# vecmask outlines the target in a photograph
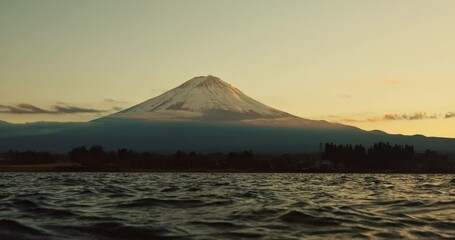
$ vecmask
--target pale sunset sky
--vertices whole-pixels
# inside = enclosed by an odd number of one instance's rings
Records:
[[[304,118],[320,119],[352,125],[368,130],[379,129],[389,133],[418,134],[432,136],[455,137],[455,1],[451,0],[376,0],[316,0],[312,1],[270,0],[181,0],[145,1],[85,0],[70,1],[54,0],[0,0],[0,120],[17,123],[39,121],[88,121],[136,104],[158,95],[196,76],[214,75],[235,86],[248,95],[270,106]]]

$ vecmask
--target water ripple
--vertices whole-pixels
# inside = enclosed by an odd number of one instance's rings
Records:
[[[401,238],[414,239],[455,239],[455,192],[453,175],[359,174],[281,174],[137,173],[0,173],[0,212],[0,239],[205,239],[299,239],[303,238],[320,239],[349,239],[353,238],[366,239]]]

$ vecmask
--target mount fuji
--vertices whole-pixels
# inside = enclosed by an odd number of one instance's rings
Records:
[[[174,115],[174,117],[188,118],[195,117],[201,117],[214,118],[220,120],[227,118],[231,119],[231,117],[240,119],[261,118],[271,118],[292,117],[292,115],[275,109],[265,105],[247,96],[238,89],[216,77],[210,75],[206,76],[196,77],[169,91],[161,95],[113,115],[113,117],[148,119],[160,118],[161,115]]]
[[[111,115],[101,120],[112,119],[121,119],[155,121],[184,121],[257,125],[274,126],[327,129],[340,128],[353,128],[345,125],[331,123],[324,121],[317,121],[301,118],[268,106],[248,96],[235,87],[212,75],[193,78],[179,86],[156,97],[117,113]]]
[[[50,123],[42,124],[31,124],[23,126],[6,124],[0,126],[9,130],[5,135],[0,130],[0,151],[11,150],[34,150],[60,152],[66,152],[77,146],[99,144],[108,149],[128,148],[139,151],[172,152],[178,151],[221,152],[251,150],[255,152],[272,153],[315,153],[319,151],[321,143],[331,142],[339,144],[361,144],[368,146],[380,141],[389,142],[393,144],[413,144],[418,152],[429,148],[442,152],[453,153],[455,148],[455,139],[397,135],[387,134],[380,131],[365,131],[351,126],[302,118],[270,107],[255,100],[233,86],[216,77],[210,75],[193,78],[177,87],[158,96],[119,112],[85,123],[54,126]]]

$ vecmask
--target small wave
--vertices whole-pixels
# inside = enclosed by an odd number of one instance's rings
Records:
[[[201,191],[203,189],[199,187],[192,187],[188,189],[188,191],[193,192]]]
[[[23,209],[26,208],[37,208],[40,206],[34,202],[30,200],[24,199],[16,199],[10,204],[13,206],[17,208]]]
[[[364,178],[364,181],[367,183],[371,183],[378,184],[382,182],[381,180],[375,177],[369,176],[368,176]]]
[[[232,200],[226,199],[228,200],[222,200],[208,201],[204,203],[204,206],[224,206],[229,205],[234,203],[236,203]]]
[[[455,231],[455,222],[448,222],[436,221],[438,222],[434,222],[430,223],[431,226],[438,229],[443,230],[450,230]]]
[[[285,222],[296,223],[301,223],[309,225],[320,226],[333,226],[340,225],[339,221],[333,218],[327,217],[317,217],[297,211],[291,211],[281,216],[280,219]]]
[[[220,233],[208,235],[212,237],[214,238],[212,239],[259,239],[265,236],[265,234],[263,233],[244,232],[243,232],[228,232],[224,233]]]
[[[74,213],[69,211],[57,209],[45,208],[34,208],[27,211],[42,217],[45,216],[52,217],[56,217],[60,218],[67,217],[73,217],[78,215]]]
[[[48,235],[43,232],[39,230],[32,227],[27,226],[17,221],[13,220],[4,219],[0,219],[0,238],[5,239],[17,239],[22,238],[17,236],[22,236],[24,239],[26,235],[31,236],[42,237]]]
[[[416,237],[430,239],[443,239],[444,237],[438,234],[432,232],[424,231],[410,231],[410,233],[416,236]]]
[[[278,215],[281,211],[277,209],[266,208],[263,208],[259,209],[253,209],[255,210],[249,209],[241,211],[234,211],[231,216],[230,218],[234,221],[240,219],[255,221],[261,221],[269,219],[275,219],[274,215]]]
[[[158,238],[163,239],[169,238],[164,235],[171,233],[163,228],[156,229],[146,226],[133,226],[127,225],[117,222],[103,222],[101,223],[96,223],[91,225],[74,227],[75,226],[60,227],[59,226],[60,230],[69,230],[78,232],[81,235],[85,235],[88,233],[92,234],[92,235],[110,239],[154,239]]]
[[[162,189],[161,188],[160,192],[174,192],[179,190],[181,188],[175,187],[166,187]]]
[[[405,200],[382,200],[378,201],[375,201],[374,204],[377,205],[402,205],[407,203],[407,201]]]
[[[228,186],[231,184],[228,182],[215,182],[210,185],[212,186]]]
[[[240,228],[242,226],[240,225],[232,222],[220,221],[205,221],[199,220],[201,221],[195,221],[189,222],[189,224],[202,225],[210,227],[219,228],[223,229],[224,230]]]
[[[124,208],[148,207],[159,206],[185,207],[192,207],[204,205],[204,201],[198,200],[194,200],[188,199],[184,200],[178,199],[167,199],[147,198],[143,198],[145,199],[140,199],[132,201],[128,203],[125,203],[117,205],[117,207]]]
[[[87,180],[86,180],[79,178],[75,179],[71,178],[65,178],[61,179],[58,179],[60,184],[66,186],[87,186],[88,183],[91,183]]]
[[[399,233],[387,232],[380,232],[375,234],[373,234],[377,237],[387,239],[404,239],[403,236],[402,237]]]

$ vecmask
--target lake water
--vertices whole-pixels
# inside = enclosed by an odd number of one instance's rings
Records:
[[[361,238],[388,238],[429,239],[455,238],[455,175],[357,174],[278,174],[172,173],[0,173],[0,239],[213,239],[265,239],[338,238],[342,239]]]

